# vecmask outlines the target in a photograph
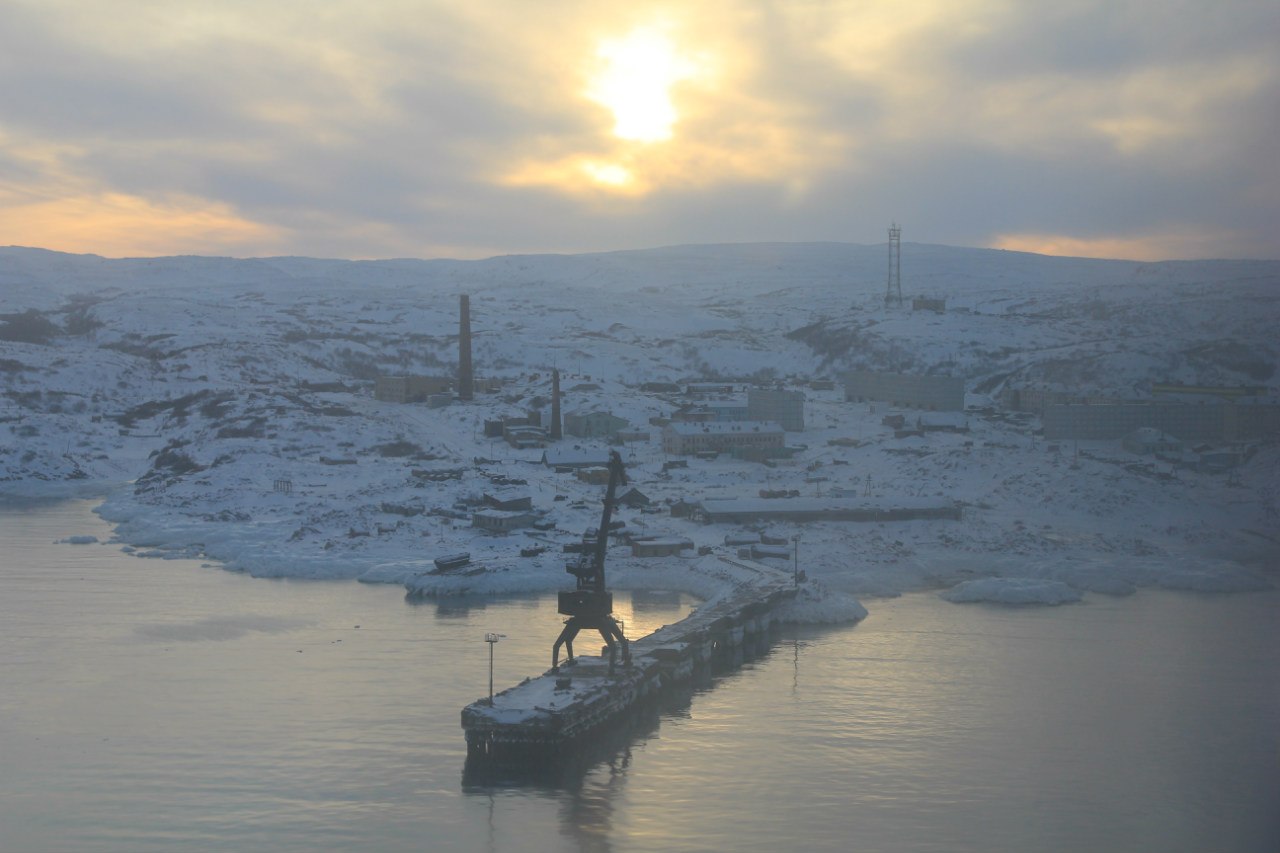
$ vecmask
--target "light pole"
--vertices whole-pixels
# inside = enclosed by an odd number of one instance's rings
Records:
[[[485,634],[485,641],[489,646],[489,692],[488,705],[493,706],[493,676],[494,654],[494,645],[501,639],[506,637],[506,635],[490,632]]]
[[[797,534],[792,537],[793,545],[793,585],[798,588],[799,582],[798,557],[798,544],[801,536]]]

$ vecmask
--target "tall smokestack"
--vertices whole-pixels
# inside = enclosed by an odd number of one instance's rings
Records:
[[[474,387],[474,380],[472,362],[472,348],[470,324],[469,295],[463,294],[460,298],[459,343],[458,395],[460,400],[469,401],[473,399]]]
[[[551,420],[549,437],[553,440],[558,440],[562,438],[561,406],[560,375],[558,369],[553,369],[552,382],[552,399]]]

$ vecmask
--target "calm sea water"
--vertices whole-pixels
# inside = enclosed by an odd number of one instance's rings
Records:
[[[559,626],[552,597],[411,604],[399,588],[252,579],[190,562],[137,559],[106,545],[53,544],[68,535],[109,535],[85,502],[0,511],[0,844],[4,851],[335,850],[648,851],[654,850],[1081,851],[1280,851],[1280,593],[1217,597],[1155,592],[1052,609],[956,606],[925,594],[868,603],[872,615],[857,627],[785,630],[766,656],[718,680],[588,767],[540,784],[478,785],[463,777],[465,750],[458,711],[488,690],[487,630],[507,634],[494,650],[497,687],[544,669]],[[678,595],[639,595],[618,602],[630,636],[679,619],[694,602]]]

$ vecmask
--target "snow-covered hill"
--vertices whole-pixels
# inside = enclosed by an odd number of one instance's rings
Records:
[[[1037,439],[1035,418],[1005,416],[989,397],[1007,385],[1126,397],[1144,394],[1153,381],[1279,387],[1280,262],[1215,261],[1144,264],[909,244],[903,247],[903,293],[947,299],[945,314],[884,307],[886,248],[840,244],[752,244],[684,247],[573,256],[514,256],[475,261],[170,258],[115,260],[18,248],[0,249],[0,490],[23,496],[115,487],[103,511],[128,545],[161,554],[201,554],[255,574],[402,580],[436,554],[467,549],[491,569],[483,575],[439,580],[440,589],[555,589],[565,577],[556,550],[594,522],[600,490],[537,465],[538,451],[516,451],[483,436],[483,420],[518,413],[549,392],[548,371],[561,368],[570,389],[565,409],[599,405],[641,426],[672,411],[672,400],[639,391],[642,382],[703,378],[797,382],[863,367],[963,376],[969,392],[971,434],[896,439],[869,406],[845,403],[838,391],[809,391],[805,452],[776,468],[718,459],[664,475],[658,439],[625,448],[636,483],[655,500],[755,494],[760,488],[936,497],[965,503],[962,522],[776,525],[778,535],[801,536],[800,561],[830,586],[866,596],[1001,575],[1113,592],[1156,583],[1204,588],[1248,587],[1272,582],[1277,552],[1277,447],[1267,443],[1231,478],[1154,467],[1108,443],[1082,443],[1080,456]],[[470,293],[477,372],[504,381],[501,392],[440,410],[374,401],[371,381],[381,373],[451,373],[456,365],[458,294]],[[528,537],[477,534],[447,513],[506,477],[518,479],[559,528],[540,557],[518,556]],[[727,529],[637,512],[627,523],[721,547]],[[651,561],[618,559],[618,582],[655,583]],[[437,481],[421,473],[457,468],[457,478]],[[291,481],[292,493],[274,491],[275,480]]]

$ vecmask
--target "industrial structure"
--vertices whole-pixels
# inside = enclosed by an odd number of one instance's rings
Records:
[[[472,341],[470,323],[469,295],[461,294],[460,300],[458,377],[458,386],[457,390],[459,399],[465,401],[472,401],[474,394],[474,375],[472,363]]]
[[[889,229],[888,254],[889,252],[887,285],[885,297],[885,303],[886,307],[894,305],[900,306],[904,303],[901,288],[901,249],[900,244],[901,228],[894,222]]]
[[[563,432],[561,412],[561,401],[560,374],[558,369],[553,369],[552,376],[551,422],[548,434],[550,439],[554,441],[560,440],[563,436]]]
[[[629,666],[631,661],[630,647],[617,620],[612,615],[612,594],[608,591],[605,580],[605,561],[612,516],[618,486],[626,484],[625,468],[619,454],[615,450],[609,457],[609,478],[604,499],[601,520],[593,539],[590,531],[584,535],[584,547],[579,559],[569,564],[565,569],[576,577],[576,590],[560,592],[558,596],[558,612],[569,617],[553,646],[551,671],[558,671],[559,652],[563,645],[567,651],[567,664],[574,664],[573,641],[580,631],[586,629],[598,631],[608,647],[609,672],[613,672],[616,660],[617,646],[621,646],[623,664]]]
[[[469,770],[490,762],[521,768],[564,755],[604,729],[627,719],[628,714],[672,689],[741,663],[767,650],[775,608],[796,596],[794,575],[756,562],[720,557],[724,568],[743,577],[732,592],[696,609],[690,616],[631,643],[632,665],[616,670],[597,657],[580,657],[572,668],[559,667],[464,707],[460,720],[466,736]]]

